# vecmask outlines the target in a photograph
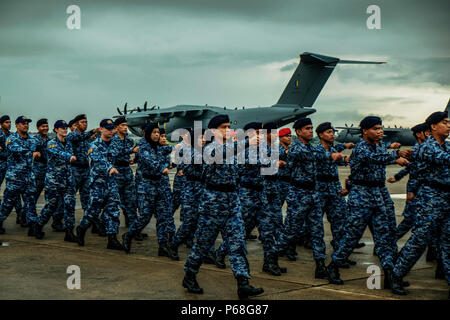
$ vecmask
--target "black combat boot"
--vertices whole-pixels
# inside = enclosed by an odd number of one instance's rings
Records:
[[[45,234],[42,230],[44,226],[39,224],[40,223],[34,223],[33,225],[34,231],[34,235],[36,239],[43,239],[43,238]]]
[[[20,215],[21,223],[22,224],[20,224],[22,228],[26,228],[30,227],[31,223],[28,223],[27,220],[26,214],[22,213]]]
[[[238,295],[239,299],[245,299],[249,297],[249,296],[253,296],[261,294],[264,292],[263,288],[255,288],[249,284],[249,283],[248,279],[242,276],[240,276],[235,279],[237,279],[238,291]]]
[[[142,241],[144,240],[143,236],[139,233],[134,236],[134,240],[138,241]]]
[[[314,261],[316,262],[315,277],[317,279],[327,279],[328,277],[328,273],[327,268],[326,268],[324,259],[318,259]]]
[[[124,248],[120,242],[118,240],[116,236],[116,234],[111,234],[109,235],[108,236],[108,240],[107,249],[120,250],[124,250]]]
[[[76,227],[76,234],[78,239],[78,243],[80,246],[84,246],[85,242],[85,236],[87,229],[85,229],[80,226]]]
[[[426,256],[426,260],[427,262],[431,262],[435,261],[437,257],[435,248],[431,246],[428,246],[428,248]]]
[[[357,262],[349,259],[348,257],[346,261],[349,265],[353,266],[357,264]]]
[[[295,261],[297,260],[296,256],[297,254],[296,249],[296,245],[294,242],[289,244],[285,252],[286,258],[291,261]]]
[[[163,242],[165,243],[160,243],[159,246],[158,252],[158,256],[161,256],[170,257],[170,250],[167,242]]]
[[[187,248],[190,248],[188,249],[192,248],[193,244],[193,239],[187,239],[185,242]]]
[[[148,238],[148,234],[146,233],[139,232],[141,233],[139,233],[144,239]]]
[[[215,252],[215,263],[217,267],[222,269],[226,269],[225,256],[222,256],[217,249]]]
[[[214,251],[209,251],[205,257],[204,256],[203,262],[206,264],[215,264],[215,255]]]
[[[28,230],[28,236],[32,236],[31,237],[35,236],[35,228],[34,223],[31,223]]]
[[[400,277],[395,276],[392,272],[391,281],[391,289],[394,294],[401,295],[407,295],[407,291],[404,289],[403,284],[403,279]]]
[[[312,243],[310,238],[308,238],[304,243],[304,248],[308,249],[312,249]]]
[[[339,262],[335,262],[335,265],[339,268],[344,269],[348,269],[350,268],[350,264],[346,261],[337,261]]]
[[[274,255],[272,254],[270,255],[268,255],[264,260],[263,269],[262,267],[263,272],[266,272],[274,276],[281,276],[281,272],[277,265],[275,264]]]
[[[342,285],[345,283],[340,278],[339,269],[337,265],[332,261],[328,266],[327,268],[328,274],[328,282],[332,284]]]
[[[22,221],[21,217],[21,214],[17,212],[16,213],[16,224],[21,224],[21,219]]]
[[[254,240],[258,238],[257,236],[252,234],[250,230],[249,232],[246,233],[246,235],[245,239],[248,240]]]
[[[100,230],[98,229],[100,229],[98,225],[98,222],[97,221],[92,223],[91,233],[94,234],[99,234]]]
[[[65,234],[64,241],[76,243],[78,243],[78,239],[76,235],[73,232],[73,228],[68,228],[65,230]]]
[[[435,274],[435,279],[445,279],[445,275],[443,267],[443,264],[441,259],[437,259],[437,264]]]
[[[196,279],[196,275],[193,273],[188,271],[188,272],[185,273],[185,276],[182,283],[183,287],[188,289],[188,292],[198,294],[203,294],[203,289],[199,287],[199,285]]]
[[[393,274],[392,269],[383,269],[384,273],[384,289],[392,289],[392,278]]]
[[[53,217],[53,221],[51,225],[52,229],[56,232],[62,232],[67,231],[64,228],[62,221],[63,220],[59,217]]]
[[[180,259],[178,253],[178,245],[177,245],[172,242],[170,242],[169,245],[169,251],[170,257],[172,260],[179,261]]]
[[[366,245],[367,244],[360,242],[362,243],[358,243],[355,247],[355,249],[359,249],[365,247]]]
[[[0,222],[0,234],[5,234],[5,230],[6,231],[3,227],[3,222]]]
[[[128,228],[130,225],[130,220],[126,214],[124,215],[125,221],[125,226]]]
[[[126,253],[130,253],[133,236],[129,233],[131,232],[127,232],[123,234],[122,237],[123,242],[122,243],[123,248]]]
[[[278,262],[278,256],[279,255],[275,254],[273,260],[274,264],[277,266],[281,273],[287,273],[287,268],[285,267],[281,267]]]

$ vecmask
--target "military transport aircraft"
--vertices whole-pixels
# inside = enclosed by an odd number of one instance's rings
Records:
[[[242,108],[226,108],[204,105],[178,105],[166,108],[160,108],[156,106],[147,109],[147,101],[142,108],[138,107],[127,111],[127,102],[122,111],[117,108],[120,115],[126,116],[130,131],[137,135],[142,137],[141,126],[149,121],[157,122],[164,126],[170,140],[170,133],[179,128],[193,127],[194,121],[202,121],[203,128],[207,128],[208,121],[217,114],[228,114],[231,121],[231,129],[241,128],[246,124],[253,121],[265,122],[274,122],[280,127],[313,113],[317,110],[312,107],[323,87],[337,64],[381,64],[386,62],[357,61],[345,60],[313,53],[306,52],[300,55],[300,62],[277,103],[269,107]]]
[[[388,127],[384,129],[384,134],[383,141],[387,143],[390,142],[398,142],[404,146],[410,146],[415,145],[416,141],[410,129],[411,128],[405,128],[394,126],[394,128]],[[341,130],[336,138],[336,141],[342,143],[352,142],[354,143],[358,142],[361,136],[360,128],[356,126],[355,128],[353,125],[349,126],[348,127],[346,123],[345,127],[335,127]],[[450,98],[445,109],[450,113]]]

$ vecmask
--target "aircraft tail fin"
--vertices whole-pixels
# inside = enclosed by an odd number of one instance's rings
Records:
[[[337,58],[306,52],[300,55],[300,62],[277,103],[277,105],[294,105],[302,107],[311,107],[314,103],[335,67],[338,63],[351,64],[381,64],[386,62],[357,61],[349,60],[341,60]]]

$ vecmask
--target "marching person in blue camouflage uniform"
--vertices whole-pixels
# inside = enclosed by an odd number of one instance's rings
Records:
[[[402,278],[407,275],[424,251],[436,225],[439,236],[438,261],[442,264],[447,282],[450,286],[450,162],[450,144],[445,141],[450,132],[450,124],[447,112],[435,112],[428,117],[426,121],[431,130],[431,134],[424,143],[423,142],[412,156],[420,162],[419,171],[423,179],[417,195],[416,209],[417,215],[412,234],[400,252],[394,267],[392,281],[392,292],[401,295],[407,294],[403,284]]]
[[[296,142],[292,144],[287,155],[287,163],[290,168],[291,174],[291,179],[289,193],[287,198],[288,208],[284,229],[275,247],[276,252],[279,254],[285,251],[294,240],[299,231],[299,229],[306,221],[311,232],[313,251],[313,255],[316,263],[315,278],[327,278],[328,274],[325,266],[326,250],[324,239],[324,230],[321,206],[316,180],[317,166],[316,161],[329,156],[334,161],[340,161],[344,156],[340,153],[331,153],[327,155],[314,152],[315,147],[309,144],[313,137],[313,128],[311,119],[307,118],[300,118],[294,124],[294,128],[298,138]]]
[[[182,201],[182,195],[184,184],[186,180],[183,174],[181,169],[177,167],[177,171],[174,177],[172,195],[172,209],[173,215],[180,206]],[[182,140],[175,148],[179,153],[187,143],[189,145],[189,139],[186,134],[182,136]],[[193,132],[191,128],[185,128],[183,129],[189,132]],[[183,217],[180,211],[180,221],[183,221]]]
[[[322,213],[327,213],[327,218],[330,224],[333,239],[331,243],[335,251],[343,237],[346,219],[348,214],[347,206],[342,187],[339,180],[338,169],[338,165],[347,165],[348,157],[337,162],[333,161],[330,157],[331,153],[341,152],[345,149],[350,149],[354,147],[353,143],[340,144],[334,145],[335,135],[336,130],[332,126],[330,122],[325,122],[318,125],[316,129],[316,133],[320,140],[314,151],[322,154],[321,160],[317,161],[317,183],[322,209]],[[342,266],[348,267],[357,263],[348,259]]]
[[[169,168],[170,164],[167,155],[167,150],[159,144],[159,131],[158,124],[150,122],[144,127],[144,136],[145,140],[139,146],[138,158],[139,182],[137,187],[140,216],[130,225],[127,232],[122,235],[124,251],[130,253],[132,240],[148,225],[152,216],[155,216],[159,248],[158,253],[159,256],[170,256],[168,241],[168,236],[166,229],[165,213],[167,209],[165,207],[167,203],[161,193],[164,192],[165,184],[164,180],[162,176],[169,174]]]
[[[54,125],[54,130],[58,136],[48,141],[45,152],[48,159],[48,164],[45,179],[45,193],[46,203],[35,225],[35,230],[34,234],[37,239],[42,239],[45,233],[42,230],[44,226],[49,220],[52,215],[59,209],[60,200],[63,199],[64,223],[65,236],[64,241],[73,242],[77,242],[77,239],[73,232],[75,221],[75,182],[73,177],[71,164],[76,160],[70,142],[66,141],[68,124],[63,120],[57,120]]]
[[[246,257],[245,231],[241,213],[239,197],[237,191],[238,167],[236,155],[224,159],[227,152],[233,154],[235,144],[231,142],[229,135],[230,129],[230,118],[226,115],[217,115],[209,121],[208,128],[212,130],[215,136],[214,141],[205,146],[205,153],[208,159],[203,159],[205,164],[203,174],[205,181],[205,190],[200,200],[199,213],[199,223],[197,231],[197,239],[192,248],[184,267],[185,275],[182,284],[189,292],[199,294],[203,293],[203,289],[199,287],[196,277],[204,258],[210,250],[220,231],[226,243],[232,271],[237,281],[239,298],[245,298],[263,293],[264,289],[252,287],[247,280],[250,278],[248,261]]]
[[[77,116],[73,119],[76,130],[69,133],[66,137],[67,141],[71,142],[74,153],[77,159],[73,164],[72,162],[74,176],[76,184],[76,191],[79,192],[81,204],[84,211],[86,210],[89,202],[89,166],[88,151],[93,137],[95,133],[99,132],[99,128],[87,132],[87,120],[86,115],[82,114]]]
[[[385,289],[390,288],[393,264],[396,255],[395,216],[390,207],[391,200],[385,184],[386,176],[386,165],[396,163],[400,165],[408,165],[408,160],[404,157],[409,157],[411,150],[399,150],[387,152],[385,147],[377,143],[383,139],[383,130],[381,118],[374,116],[367,116],[360,123],[362,138],[354,148],[350,160],[351,173],[350,178],[351,187],[347,203],[349,210],[349,215],[346,222],[345,235],[332,256],[332,261],[328,267],[330,283],[343,284],[339,274],[339,266],[345,263],[359,241],[370,220],[373,226],[373,236],[375,245],[378,249],[377,253],[385,275]]]
[[[118,174],[115,176],[117,181],[122,211],[125,218],[125,223],[127,227],[137,218],[136,199],[136,187],[134,183],[134,176],[130,166],[130,154],[138,152],[139,147],[135,145],[134,141],[128,137],[128,127],[126,117],[120,117],[115,120],[114,124],[118,132],[112,137],[111,142],[112,146],[116,151],[117,155],[114,166],[118,169]]]
[[[191,140],[188,145],[184,144],[182,163],[177,164],[178,168],[182,171],[185,178],[184,189],[182,193],[183,199],[181,205],[181,209],[184,217],[182,223],[173,237],[170,244],[171,258],[174,260],[179,260],[178,251],[178,247],[188,239],[192,241],[195,232],[198,225],[199,209],[199,201],[204,191],[204,185],[202,180],[203,168],[202,156],[203,154],[203,133],[197,136],[195,135],[193,131],[190,131],[190,136]],[[186,150],[188,148],[191,150]]]
[[[0,188],[5,177],[7,169],[7,157],[8,153],[7,151],[6,142],[13,133],[10,131],[11,127],[11,121],[9,115],[5,115],[0,118],[0,178]],[[20,197],[19,196],[14,205],[16,212],[16,223],[21,225],[23,227],[27,227],[26,218],[25,214],[23,214],[23,210]]]
[[[169,175],[162,175],[163,183],[163,188],[162,195],[164,198],[165,203],[164,210],[164,220],[166,224],[165,231],[168,235],[170,240],[176,232],[176,229],[172,207],[172,192],[171,188]],[[159,128],[160,132],[160,138],[159,143],[166,157],[166,162],[170,164],[169,169],[172,169],[171,162],[171,154],[174,148],[168,144],[167,139],[165,128]]]
[[[120,223],[120,199],[116,177],[119,172],[114,165],[117,157],[117,152],[113,145],[111,140],[115,132],[115,125],[111,119],[103,119],[100,124],[101,136],[92,143],[88,152],[91,161],[89,185],[90,194],[88,206],[76,230],[79,245],[84,246],[85,233],[92,223],[98,221],[99,214],[102,212],[106,235],[108,236],[108,240],[107,249],[124,250],[117,238],[118,230]]]
[[[415,196],[418,192],[420,185],[420,181],[427,177],[419,177],[419,171],[420,163],[417,162],[415,158],[411,158],[408,166],[403,169],[392,177],[390,177],[387,181],[391,183],[394,183],[400,180],[405,176],[409,174],[409,178],[407,184],[407,195],[406,202],[402,216],[404,217],[401,223],[397,227],[397,239],[402,238],[413,226],[416,219],[416,203],[417,199]],[[426,140],[430,133],[429,126],[425,123],[421,123],[411,128],[412,131],[417,141],[413,148],[413,155],[422,143]],[[435,232],[433,232],[433,242],[429,244],[426,257],[426,261],[430,262],[436,260],[436,246],[437,238]]]
[[[8,137],[6,144],[8,157],[7,162],[8,162],[6,176],[6,187],[0,212],[0,234],[4,233],[3,222],[9,215],[18,198],[22,196],[24,203],[24,209],[26,216],[26,221],[29,226],[28,236],[33,236],[34,225],[37,217],[34,197],[36,190],[34,173],[32,169],[33,161],[33,140],[28,133],[30,120],[23,116],[19,116],[15,122],[18,132]]]

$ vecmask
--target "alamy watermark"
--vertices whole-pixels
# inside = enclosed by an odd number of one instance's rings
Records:
[[[70,290],[79,289],[77,290],[81,289],[81,271],[79,266],[75,265],[69,265],[67,269],[66,274],[71,274],[68,278],[66,282],[67,288]]]
[[[367,279],[367,288],[372,290],[375,289],[381,289],[381,270],[379,266],[375,265],[369,265],[367,269],[367,273],[371,274]]]

